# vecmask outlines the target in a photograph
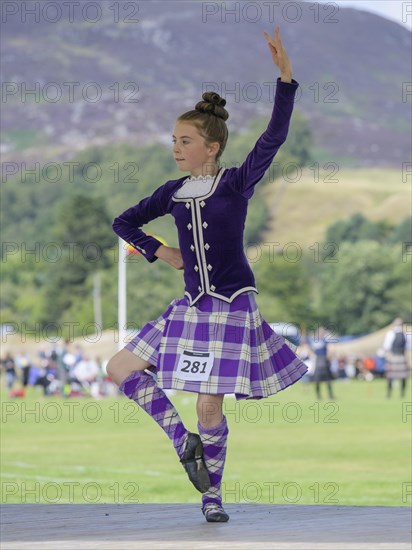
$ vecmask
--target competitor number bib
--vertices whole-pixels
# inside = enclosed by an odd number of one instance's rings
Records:
[[[214,355],[213,352],[197,352],[186,350],[183,351],[180,357],[176,372],[177,378],[185,380],[198,381],[207,381],[210,375],[211,370],[213,366]]]

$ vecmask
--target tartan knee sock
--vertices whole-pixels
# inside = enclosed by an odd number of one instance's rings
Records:
[[[153,377],[149,374],[143,371],[134,371],[120,384],[119,389],[130,399],[134,401],[150,415],[164,431],[170,439],[180,459],[183,454],[185,441],[188,433],[175,408],[161,388],[159,388]]]
[[[210,503],[222,504],[221,490],[221,486],[226,456],[227,442],[227,438],[229,431],[225,415],[219,425],[210,428],[204,428],[198,421],[198,429],[203,445],[203,454],[205,462],[209,475],[211,485],[208,491],[202,495],[202,502],[203,506]]]

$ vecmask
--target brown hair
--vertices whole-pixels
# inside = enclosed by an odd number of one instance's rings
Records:
[[[177,118],[177,121],[186,122],[193,124],[204,139],[207,145],[217,141],[221,145],[216,156],[216,161],[218,161],[224,151],[228,137],[228,130],[225,122],[229,117],[227,110],[223,108],[226,104],[226,100],[220,97],[220,95],[214,92],[206,92],[202,94],[203,101],[196,103],[195,109],[184,113]]]

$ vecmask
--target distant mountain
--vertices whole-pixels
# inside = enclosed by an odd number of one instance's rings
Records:
[[[273,99],[273,84],[278,75],[263,35],[264,30],[272,34],[276,23],[280,25],[282,37],[293,66],[293,76],[301,86],[296,105],[308,118],[313,132],[319,162],[333,161],[352,166],[388,166],[401,169],[402,163],[410,161],[411,141],[411,33],[406,29],[377,15],[352,9],[339,9],[333,4],[293,2],[229,2],[172,1],[102,2],[58,2],[14,3],[17,13],[3,13],[1,46],[2,112],[1,147],[4,161],[37,161],[70,158],[77,151],[92,145],[126,142],[139,145],[155,142],[170,144],[176,116],[194,107],[207,83],[227,99],[229,130],[239,131],[255,116],[269,116]],[[37,5],[38,14],[23,13],[28,5]]]

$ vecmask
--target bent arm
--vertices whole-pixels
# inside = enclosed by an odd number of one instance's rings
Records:
[[[140,252],[150,264],[154,262],[159,258],[155,254],[158,249],[162,244],[159,240],[145,233],[140,229],[143,225],[167,213],[167,200],[164,185],[159,188],[150,196],[143,199],[136,205],[126,210],[113,220],[112,228],[116,234]]]

